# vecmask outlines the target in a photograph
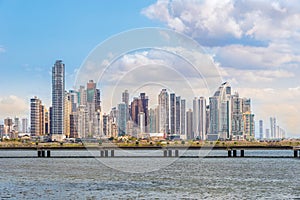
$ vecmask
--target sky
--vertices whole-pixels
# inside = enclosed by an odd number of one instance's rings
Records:
[[[0,119],[17,116],[22,117],[29,117],[29,99],[34,96],[38,96],[47,105],[51,105],[51,69],[56,59],[61,59],[66,65],[66,89],[72,89],[79,69],[96,46],[115,35],[125,31],[147,27],[157,27],[170,29],[183,34],[198,42],[211,57],[218,70],[223,81],[229,81],[234,91],[238,91],[240,96],[251,98],[256,120],[263,119],[267,129],[269,117],[276,116],[279,125],[285,129],[290,137],[300,137],[299,118],[298,114],[300,110],[300,82],[299,78],[300,72],[300,3],[296,0],[268,0],[264,1],[256,0],[226,0],[222,1],[212,0],[151,0],[132,0],[89,1],[75,0],[46,0],[42,1],[34,0],[0,0],[0,93]],[[119,58],[115,65],[126,66],[134,62],[139,62],[151,64],[151,60],[161,58],[163,54],[152,51],[140,51],[131,53]],[[166,65],[176,65],[180,61],[171,63],[161,63],[162,66],[154,70],[162,69]],[[194,97],[185,96],[186,100]]]

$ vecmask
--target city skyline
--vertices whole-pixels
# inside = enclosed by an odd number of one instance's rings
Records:
[[[299,121],[297,116],[300,106],[297,100],[300,96],[299,83],[297,79],[299,72],[299,14],[299,7],[296,1],[273,1],[249,3],[242,5],[235,1],[226,1],[217,7],[215,2],[193,2],[188,6],[180,1],[171,2],[167,1],[135,2],[131,9],[128,2],[100,2],[95,6],[90,6],[83,3],[76,3],[72,5],[74,9],[68,9],[71,3],[63,0],[59,6],[68,13],[52,12],[56,7],[56,3],[50,2],[39,3],[35,2],[33,7],[28,3],[17,1],[3,1],[0,5],[2,23],[3,27],[0,33],[0,60],[2,77],[1,82],[3,86],[0,98],[1,122],[7,117],[29,118],[30,99],[35,96],[39,97],[47,107],[50,106],[51,98],[51,68],[54,60],[62,59],[67,66],[66,73],[66,88],[71,89],[78,70],[84,59],[95,46],[110,36],[129,29],[150,26],[170,28],[193,37],[198,42],[210,53],[217,64],[223,79],[228,80],[241,96],[251,97],[257,120],[262,119],[267,126],[270,116],[274,116],[285,126],[290,137],[299,137]],[[138,59],[143,54],[134,54],[121,61],[129,63],[130,59]],[[205,16],[205,10],[212,11],[213,15]],[[221,13],[227,16],[226,20],[218,17]],[[251,19],[246,15],[252,13],[257,13]],[[114,23],[103,20],[109,16]],[[78,22],[76,27],[70,22],[74,20]],[[193,26],[198,23],[203,23],[203,27]],[[64,34],[58,34],[59,30],[65,30]],[[186,99],[193,99],[194,97],[181,96]],[[14,11],[15,15],[11,18],[10,11]],[[192,13],[195,17],[191,18],[187,13]],[[152,59],[144,55],[143,59]],[[201,11],[196,15],[196,8]],[[46,22],[42,25],[38,20]],[[207,95],[199,93],[199,97]],[[73,17],[63,17],[68,14]],[[215,26],[222,24],[222,28]],[[45,10],[45,7],[54,8]],[[112,11],[105,9],[110,7]],[[26,15],[29,11],[32,15]],[[215,22],[213,17],[217,17]]]

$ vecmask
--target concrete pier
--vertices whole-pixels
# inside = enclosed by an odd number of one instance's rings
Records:
[[[172,150],[168,150],[168,157],[172,157]]]
[[[233,150],[233,157],[237,157],[237,150]]]
[[[232,157],[232,151],[230,150],[228,150],[228,157]]]
[[[116,152],[113,150],[111,150],[111,157],[114,157],[116,155],[114,153]]]
[[[166,157],[167,157],[168,151],[166,150],[163,151],[163,156]]]
[[[298,156],[298,150],[294,150],[294,157],[297,158]]]
[[[179,150],[175,150],[175,157],[179,157]]]
[[[100,157],[104,157],[104,150],[100,150]]]
[[[240,157],[244,157],[244,150],[240,150]]]

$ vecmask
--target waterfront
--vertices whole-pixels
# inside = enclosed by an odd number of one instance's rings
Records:
[[[110,158],[104,159],[117,169],[123,169],[122,171],[113,169],[99,159],[57,159],[53,158],[25,159],[1,159],[0,180],[1,199],[118,199],[153,199],[157,198],[162,199],[200,199],[204,198],[215,199],[260,199],[264,198],[277,199],[300,198],[300,179],[299,175],[300,165],[300,159],[296,158],[215,158],[203,159],[183,158],[179,159],[173,158]],[[152,166],[158,170],[141,173],[129,173],[125,171],[135,170],[131,167],[139,163],[145,163]],[[269,154],[278,154],[291,156],[291,151],[268,151]],[[214,154],[226,154],[226,151],[213,151]],[[159,166],[163,162],[172,163],[165,167]],[[263,150],[260,154],[268,153]],[[16,154],[15,151],[8,154]]]

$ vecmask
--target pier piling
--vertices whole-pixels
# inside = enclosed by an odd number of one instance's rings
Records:
[[[240,153],[240,157],[244,157],[244,150],[241,150]]]
[[[231,157],[232,155],[232,154],[231,150],[228,150],[228,157]]]
[[[168,150],[168,156],[171,157],[172,157],[172,150]]]
[[[168,152],[166,151],[168,150],[164,150],[163,152],[163,156],[166,157],[167,157]]]
[[[297,158],[298,156],[298,150],[294,150],[294,157]]]
[[[49,150],[47,150],[47,157],[50,158],[51,156],[51,151]]]
[[[42,152],[43,151],[39,150],[37,152],[37,157],[41,157],[42,155],[41,151]]]
[[[114,150],[111,150],[111,157],[114,157],[114,152],[115,154]]]
[[[179,150],[175,150],[175,157],[179,157]]]
[[[233,150],[233,157],[237,157],[237,150]]]

